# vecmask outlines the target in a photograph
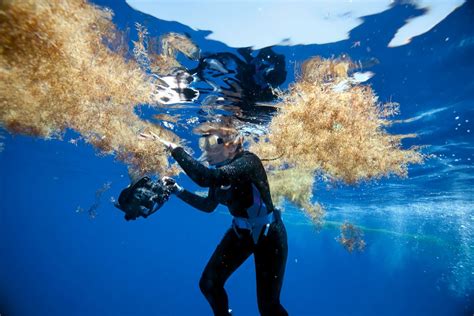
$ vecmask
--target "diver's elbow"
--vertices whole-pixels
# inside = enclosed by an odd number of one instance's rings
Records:
[[[206,205],[206,207],[202,210],[207,213],[211,213],[214,212],[217,207],[217,204],[213,205],[215,204],[208,204],[210,205]]]
[[[210,187],[210,182],[209,178],[205,177],[200,177],[193,179],[196,184],[201,187]]]

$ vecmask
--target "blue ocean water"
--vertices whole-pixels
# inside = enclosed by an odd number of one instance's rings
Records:
[[[408,121],[390,128],[391,133],[417,133],[420,137],[404,141],[404,146],[428,145],[423,152],[435,155],[423,165],[410,167],[408,179],[391,178],[355,186],[328,187],[325,183],[317,183],[314,194],[327,210],[326,224],[320,232],[298,211],[288,206],[283,215],[289,238],[289,254],[281,300],[291,315],[474,315],[474,178],[473,165],[474,79],[474,2],[467,1],[427,33],[417,36],[407,45],[391,48],[387,47],[388,42],[407,19],[424,13],[412,5],[397,2],[388,10],[364,18],[362,24],[351,31],[347,40],[321,45],[275,46],[274,51],[285,56],[289,73],[283,88],[294,80],[291,62],[300,62],[314,55],[326,57],[347,53],[355,60],[379,60],[370,68],[376,75],[369,81],[382,102],[392,100],[401,104],[399,119]],[[2,132],[4,148],[0,155],[0,315],[210,315],[211,311],[199,290],[198,283],[202,270],[218,242],[230,224],[231,217],[222,205],[213,214],[199,212],[173,198],[157,213],[145,220],[127,222],[111,202],[129,182],[126,167],[112,158],[99,156],[88,144],[54,140],[46,141]],[[115,11],[114,21],[121,30],[132,26],[136,21],[146,25],[153,37],[169,32],[187,33],[203,51],[237,53],[235,49],[205,38],[209,31],[197,31],[176,22],[163,21],[133,10],[123,1],[93,1]],[[254,265],[251,257],[230,279],[226,285],[234,315],[257,315]],[[346,220],[362,227],[368,247],[363,253],[349,253],[334,240],[339,234],[338,225]],[[178,179],[185,188],[200,190],[183,175]],[[74,138],[74,133],[68,131],[63,140]],[[191,138],[197,153],[196,138]],[[192,109],[183,114],[196,115]]]

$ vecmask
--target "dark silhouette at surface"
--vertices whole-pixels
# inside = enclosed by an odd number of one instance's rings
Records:
[[[259,50],[257,56],[252,56],[252,50],[249,48],[244,48],[238,49],[240,56],[227,52],[222,52],[204,55],[200,60],[198,66],[189,72],[196,76],[201,81],[207,85],[198,89],[207,96],[221,97],[221,104],[236,106],[242,110],[244,114],[251,115],[255,115],[261,112],[273,112],[274,109],[267,107],[255,107],[257,102],[272,102],[276,97],[272,90],[278,87],[285,82],[287,74],[285,59],[284,55],[276,53],[270,47]]]

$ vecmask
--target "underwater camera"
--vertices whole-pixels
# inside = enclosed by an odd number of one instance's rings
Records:
[[[121,191],[118,200],[114,205],[125,213],[125,221],[134,220],[141,216],[142,217],[146,218],[162,207],[165,202],[169,199],[170,193],[165,184],[160,180],[154,181],[149,177],[145,176],[133,184]]]

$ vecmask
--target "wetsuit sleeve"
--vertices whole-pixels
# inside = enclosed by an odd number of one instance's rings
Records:
[[[251,175],[253,164],[248,159],[252,157],[244,157],[237,159],[222,167],[216,169],[208,168],[188,154],[183,148],[178,147],[172,150],[172,155],[185,172],[194,182],[203,187],[209,187],[212,185],[220,186],[221,185],[228,185],[233,180],[247,178]]]
[[[245,152],[241,154],[229,163],[219,168],[215,169],[208,168],[193,158],[181,147],[177,147],[172,151],[172,155],[190,178],[199,185],[205,187],[212,187],[217,188],[220,186],[226,186],[233,183],[246,183],[251,182],[256,186],[269,212],[276,211],[275,213],[279,218],[279,211],[275,209],[271,197],[270,189],[265,169],[260,159],[254,154],[249,152]]]
[[[204,197],[191,192],[187,190],[183,191],[177,195],[179,198],[188,204],[202,211],[209,213],[213,212],[218,205],[218,201],[214,198],[213,189],[209,188],[208,196]]]

